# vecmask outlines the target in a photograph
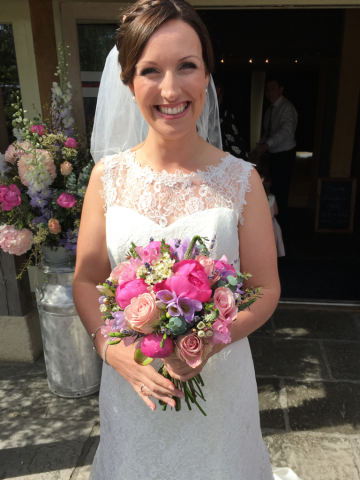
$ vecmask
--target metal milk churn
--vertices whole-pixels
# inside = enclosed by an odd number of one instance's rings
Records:
[[[75,257],[66,252],[65,247],[59,247],[55,250],[48,247],[42,247],[44,271],[46,280],[41,289],[36,288],[36,297],[39,313],[48,383],[50,391],[58,396],[71,398],[89,395],[99,390],[100,384],[102,361],[93,349],[92,341],[85,329],[76,311],[72,295],[72,291],[75,263]]]

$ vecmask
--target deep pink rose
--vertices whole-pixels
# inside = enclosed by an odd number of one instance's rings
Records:
[[[57,200],[58,205],[64,208],[71,208],[75,205],[76,201],[75,197],[71,194],[70,194],[63,192],[59,197]]]
[[[78,145],[76,140],[74,138],[70,137],[69,137],[67,141],[66,141],[64,145],[68,148],[77,148]]]
[[[160,324],[160,311],[156,305],[155,300],[155,294],[148,292],[140,294],[136,297],[131,299],[131,303],[124,310],[125,318],[131,327],[137,331],[146,334],[152,334],[154,327]]]
[[[143,293],[148,293],[148,286],[142,278],[124,283],[118,286],[116,290],[116,301],[119,306],[124,309],[130,304],[132,299],[139,296]]]
[[[198,300],[203,303],[207,301],[211,297],[212,293],[207,275],[203,267],[195,260],[184,260],[178,263],[175,263],[173,269],[175,276],[168,278],[161,282],[157,283],[154,287],[154,291],[167,290],[173,291],[179,296],[182,292],[185,297]]]
[[[34,133],[38,133],[37,129],[37,125],[31,125],[30,129],[31,133],[36,134]]]
[[[212,346],[204,343],[202,339],[198,337],[196,333],[190,333],[192,334],[178,336],[176,340],[175,352],[179,359],[186,362],[190,366],[194,368],[198,367],[206,357],[211,350]]]
[[[219,318],[223,320],[229,320],[233,321],[236,317],[238,313],[238,309],[235,305],[235,302],[233,292],[229,288],[225,287],[220,287],[215,290],[214,297],[214,301],[215,307],[219,309],[220,314]]]
[[[16,206],[20,205],[21,201],[21,193],[19,189],[15,184],[11,184],[8,189],[6,186],[6,190],[5,192],[3,188],[1,188],[5,186],[0,185],[0,200],[2,203],[1,207],[3,211],[8,211],[12,210]]]
[[[163,341],[163,347],[160,346],[160,344],[163,339],[163,335],[155,334],[153,333],[143,338],[141,345],[141,349],[142,353],[148,357],[153,358],[165,358],[171,355],[174,348],[174,343],[172,339],[168,337]]]

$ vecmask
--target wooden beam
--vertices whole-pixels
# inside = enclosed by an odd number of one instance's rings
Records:
[[[52,0],[29,0],[30,11],[32,28],[36,63],[39,88],[43,117],[45,114],[44,107],[46,103],[50,104],[51,96],[51,89],[53,81],[56,81],[55,73],[57,65],[57,50],[55,38],[55,30],[53,16]]]

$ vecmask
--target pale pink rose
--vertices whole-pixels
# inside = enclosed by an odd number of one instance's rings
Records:
[[[237,309],[232,291],[226,287],[220,287],[215,290],[214,297],[214,303],[216,308],[218,308],[220,313],[219,318],[222,320],[231,320],[231,321],[235,319],[238,313],[238,309]]]
[[[4,185],[0,185],[0,202],[2,202],[1,207],[3,211],[8,211],[12,210],[16,206],[20,205],[21,201],[21,193],[19,189],[15,184],[10,184],[9,188],[2,186]],[[4,192],[4,187],[7,190],[5,191]]]
[[[58,234],[61,230],[61,227],[58,220],[53,218],[52,218],[48,221],[48,225],[50,233],[54,234]]]
[[[131,326],[135,330],[145,334],[149,334],[153,332],[154,327],[160,324],[160,312],[155,303],[155,295],[152,293],[142,293],[137,297],[132,299],[130,305],[127,306],[124,311],[125,317],[128,322]]]
[[[112,271],[109,278],[110,281],[110,279],[116,282],[118,282],[119,277],[123,274],[126,269],[130,264],[130,262],[123,262],[119,264],[112,270]]]
[[[77,148],[78,145],[76,140],[74,138],[70,137],[69,137],[67,141],[66,141],[64,145],[68,148]]]
[[[198,337],[196,333],[191,333],[187,335],[181,335],[177,337],[175,347],[175,352],[179,359],[186,362],[190,366],[194,368],[198,367],[207,356],[211,350],[212,346],[204,343],[202,339]]]
[[[76,200],[74,196],[71,194],[69,194],[64,192],[58,197],[57,201],[58,205],[64,208],[72,208],[76,204]]]
[[[0,227],[0,246],[3,251],[10,254],[17,255],[21,255],[28,251],[31,247],[33,243],[33,235],[30,230],[24,228],[22,231],[18,230],[12,225],[4,225]]]
[[[61,174],[65,176],[69,176],[73,169],[73,168],[70,162],[66,161],[60,165]]]
[[[127,267],[118,278],[117,282],[119,286],[120,285],[125,283],[136,279],[137,277],[137,271],[139,267],[143,265],[143,263],[140,259],[136,258],[137,259],[131,258],[128,266]]]
[[[196,260],[203,266],[207,275],[213,277],[209,279],[210,287],[216,283],[220,278],[221,277],[219,273],[216,275],[212,275],[215,271],[215,264],[214,260],[206,256],[202,255],[198,255],[195,259]]]

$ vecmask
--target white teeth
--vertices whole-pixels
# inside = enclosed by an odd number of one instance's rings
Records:
[[[171,108],[159,105],[158,108],[161,113],[171,115],[175,115],[181,113],[185,110],[187,106],[187,102],[184,102],[177,107]]]

